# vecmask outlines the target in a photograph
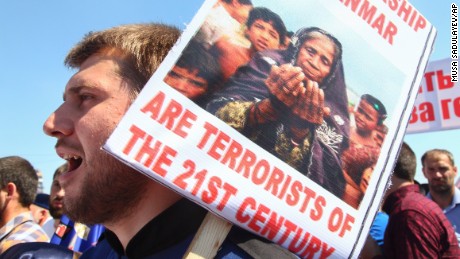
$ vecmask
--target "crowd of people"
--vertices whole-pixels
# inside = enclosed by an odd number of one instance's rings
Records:
[[[87,34],[69,51],[64,63],[76,71],[65,86],[64,101],[44,122],[44,132],[57,140],[56,153],[67,162],[56,170],[49,195],[36,193],[38,182],[36,172],[30,163],[19,157],[0,158],[1,200],[0,253],[7,258],[15,258],[24,253],[35,253],[43,255],[58,255],[62,258],[182,258],[206,214],[206,210],[106,153],[101,148],[138,94],[182,33],[173,26],[157,23],[145,23],[119,26]],[[350,107],[342,60],[342,44],[332,34],[318,27],[300,27],[292,34],[279,15],[265,7],[254,7],[250,0],[219,0],[194,38],[190,41],[163,80],[167,84],[234,128],[242,134],[357,210],[365,194],[388,129],[385,123],[387,112],[383,103],[376,97],[366,93],[361,95],[356,106]],[[410,147],[403,142],[381,210],[377,215],[362,253],[362,257],[408,258],[460,256],[458,240],[460,229],[460,192],[453,184],[458,172],[452,154],[445,150],[430,150],[422,157],[423,173],[428,181],[429,194],[423,196],[414,182],[416,159]],[[215,258],[298,258],[286,249],[234,225],[217,252]]]
[[[0,157],[0,186],[2,210],[0,214],[0,258],[19,258],[23,255],[32,253],[37,259],[50,257],[59,258],[120,258],[125,255],[129,258],[141,258],[152,255],[162,258],[180,258],[191,241],[191,236],[186,237],[183,232],[194,232],[203,218],[205,210],[184,199],[180,199],[169,208],[157,215],[133,236],[126,247],[117,239],[122,237],[108,229],[104,232],[106,223],[99,217],[93,220],[103,224],[87,224],[72,221],[64,212],[65,193],[58,179],[60,175],[69,173],[68,164],[61,165],[54,173],[50,194],[37,193],[38,177],[34,168],[26,159],[16,156]],[[386,190],[381,209],[375,217],[369,236],[361,253],[361,258],[460,258],[460,234],[456,226],[460,225],[460,191],[455,184],[457,170],[452,153],[443,149],[430,149],[421,157],[422,171],[428,182],[428,193],[424,193],[414,179],[416,172],[416,158],[414,152],[406,143],[402,143],[391,179],[391,186]],[[219,253],[218,258],[296,258],[286,250],[265,240],[234,227]],[[126,219],[119,222],[128,228],[135,224]],[[118,213],[112,217],[123,217],[123,213]],[[127,249],[141,249],[140,251]]]
[[[49,194],[40,191],[38,187],[38,177],[37,172],[29,161],[19,156],[0,157],[0,178],[2,181],[2,189],[6,190],[11,189],[12,193],[10,199],[5,199],[4,204],[6,209],[0,216],[4,221],[1,225],[0,236],[0,256],[6,250],[17,243],[44,242],[61,246],[66,249],[62,249],[68,256],[77,255],[90,247],[95,245],[103,231],[104,227],[98,224],[89,226],[82,223],[71,221],[64,213],[64,204],[63,202],[65,193],[58,180],[59,176],[67,171],[67,163],[57,168],[53,176],[53,181]]]
[[[391,177],[391,184],[385,193],[382,206],[382,210],[374,220],[374,224],[371,228],[370,235],[362,252],[363,257],[370,258],[459,258],[460,254],[459,242],[458,221],[460,210],[459,189],[455,186],[454,181],[457,174],[457,168],[454,163],[452,154],[448,150],[436,149],[427,151],[421,158],[423,166],[422,171],[428,182],[429,190],[428,195],[424,195],[419,186],[414,180],[416,172],[416,156],[410,146],[403,142]],[[431,199],[436,195],[439,199]]]

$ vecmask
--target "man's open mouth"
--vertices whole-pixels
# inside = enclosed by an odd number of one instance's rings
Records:
[[[68,162],[68,171],[72,171],[76,169],[80,166],[82,162],[82,158],[78,156],[67,156],[63,158]]]

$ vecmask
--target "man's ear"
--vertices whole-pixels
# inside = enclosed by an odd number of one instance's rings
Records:
[[[40,213],[39,211],[40,216],[39,216],[40,218],[38,223],[40,226],[44,224],[46,219],[47,219],[49,214],[48,210],[41,208],[40,209]]]
[[[425,178],[428,179],[428,178],[425,172],[425,169],[422,165],[422,172]]]
[[[17,189],[15,184],[11,182],[9,182],[6,186],[7,197],[14,197],[12,196],[16,193]]]

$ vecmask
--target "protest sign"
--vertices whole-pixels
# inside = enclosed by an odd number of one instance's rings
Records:
[[[278,50],[258,52],[217,90],[207,98],[193,101],[184,96],[168,77],[181,78],[183,71],[179,65],[192,42],[201,42],[211,54],[216,42],[203,40],[202,27],[210,24],[216,1],[206,1],[187,28],[176,45],[139,95],[105,145],[105,150],[149,177],[160,182],[234,224],[275,242],[302,257],[356,257],[360,252],[388,181],[410,114],[437,31],[408,1],[303,1],[253,0],[254,7],[265,7],[279,15],[288,31],[295,32],[288,45],[279,44]],[[301,82],[294,85],[299,92],[292,94],[290,85],[282,85],[286,73],[302,72]],[[240,47],[250,32],[243,27],[242,40],[237,40],[238,32],[228,37],[230,43]],[[360,117],[368,115],[373,122],[372,127],[361,131],[367,124]],[[206,83],[188,78],[188,82],[198,86]],[[228,58],[235,57],[244,52],[232,51]],[[207,71],[188,71],[195,76]],[[316,108],[318,103],[324,103],[327,109]],[[382,136],[377,129],[387,129]],[[359,105],[362,95],[366,103]]]
[[[418,133],[454,129],[460,128],[460,82],[452,82],[451,75],[452,63],[450,58],[429,62],[420,86],[406,133]]]

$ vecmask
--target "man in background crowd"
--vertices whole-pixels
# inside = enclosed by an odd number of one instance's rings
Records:
[[[30,206],[33,202],[35,198],[38,184],[38,177],[34,168],[27,160],[17,156],[2,157],[0,160],[0,250],[0,254],[15,244],[29,242],[48,242],[49,238],[42,228],[35,222],[30,211]]]
[[[54,229],[56,229],[60,221],[61,216],[64,214],[63,208],[64,190],[59,183],[58,179],[61,174],[64,173],[67,169],[67,164],[63,164],[56,169],[53,175],[53,179],[50,191],[49,202],[49,209],[50,213],[54,220]]]
[[[383,248],[383,254],[385,258],[459,258],[460,252],[454,230],[444,214],[438,205],[424,196],[419,191],[419,186],[413,182],[416,171],[416,159],[415,154],[407,144],[403,142],[391,179],[391,184],[385,194],[385,200],[382,208],[389,216],[389,221],[385,232]]]
[[[35,222],[39,224],[47,234],[50,239],[53,235],[55,230],[54,224],[54,220],[49,211],[49,195],[44,193],[38,193],[33,203],[32,205],[31,203],[30,209],[34,218]]]
[[[455,185],[455,180],[457,176],[457,167],[455,166],[453,154],[447,150],[441,149],[435,149],[427,151],[422,157],[421,160],[423,168],[422,169],[424,175],[428,181],[429,192],[427,197],[437,203],[441,208],[446,216],[454,227],[458,240],[460,240],[460,190]]]

